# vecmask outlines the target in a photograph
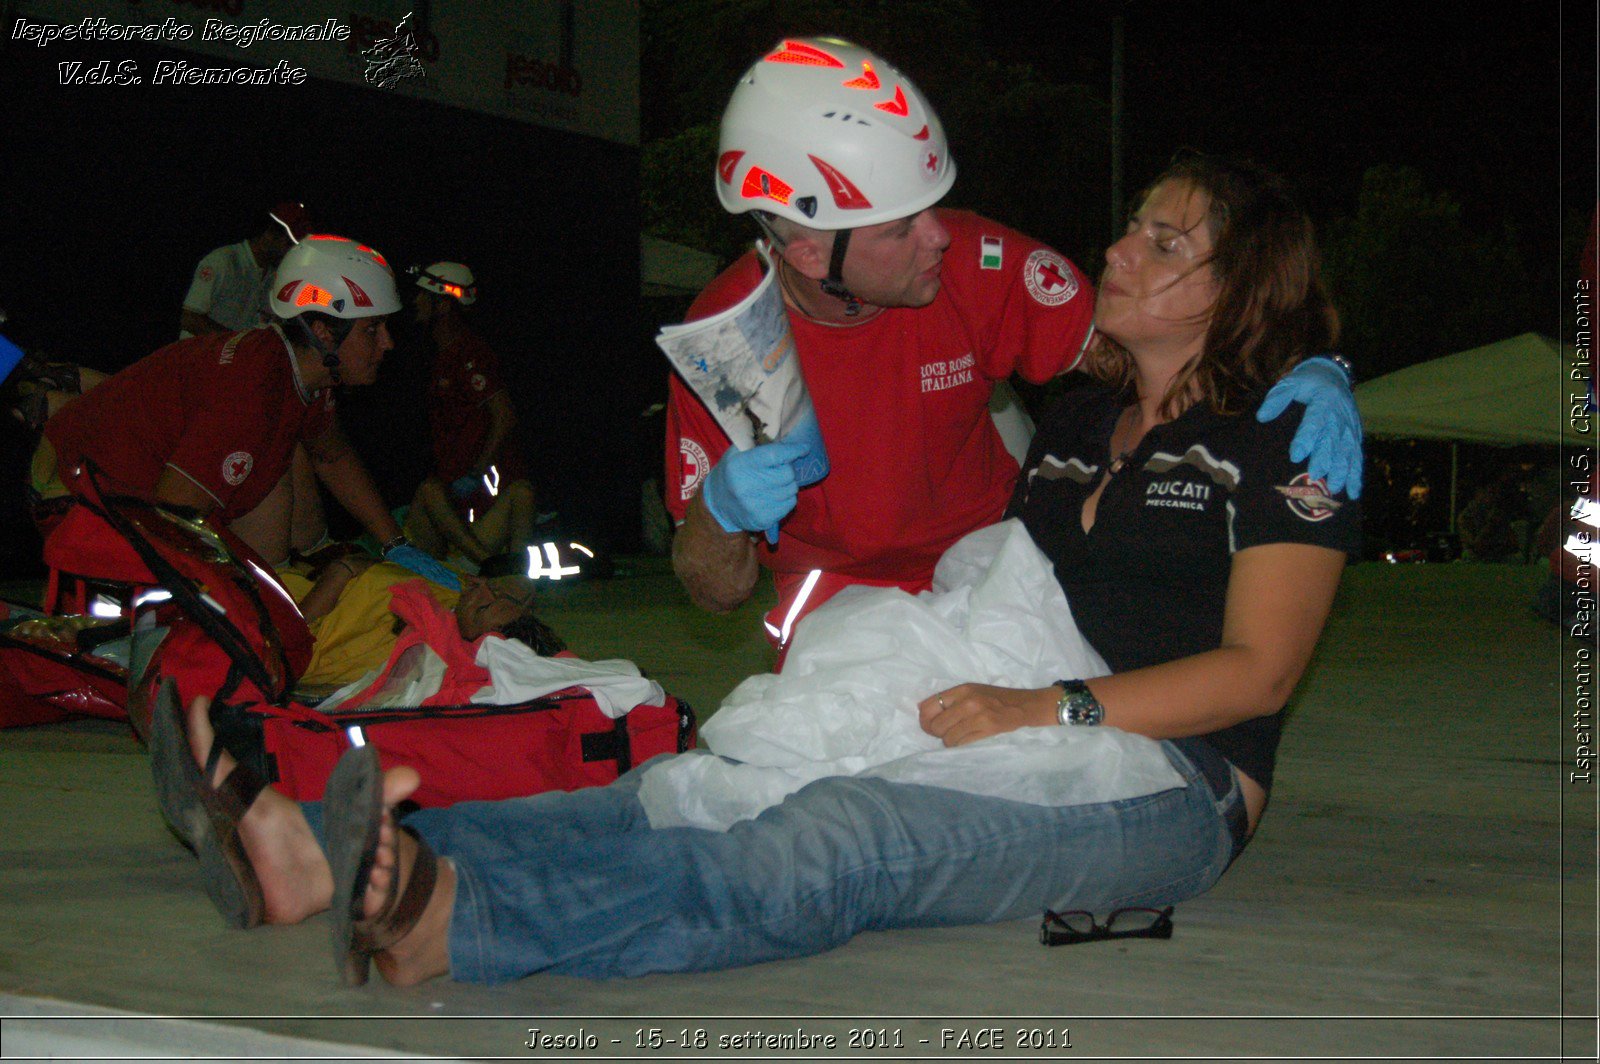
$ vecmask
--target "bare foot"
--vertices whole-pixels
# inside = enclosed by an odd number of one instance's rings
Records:
[[[449,973],[448,934],[457,881],[452,863],[447,860],[439,860],[436,885],[415,927],[395,945],[374,955],[373,962],[386,981],[397,986],[411,986]],[[363,913],[368,921],[380,915],[393,893],[403,892],[415,865],[419,842],[410,834],[397,829],[393,816],[394,806],[411,795],[421,782],[416,770],[403,766],[385,771],[383,782],[384,814],[376,853],[364,896]]]
[[[265,922],[277,924],[294,924],[330,907],[333,885],[330,867],[297,802],[270,786],[263,789],[239,824],[239,835],[261,886],[266,908]],[[202,769],[215,739],[209,719],[210,699],[199,696],[189,706],[187,728],[191,752]],[[238,762],[225,751],[219,758],[211,784],[215,787],[231,773]]]

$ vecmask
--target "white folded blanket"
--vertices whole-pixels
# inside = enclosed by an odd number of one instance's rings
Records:
[[[665,705],[666,694],[659,684],[642,676],[634,663],[623,658],[591,662],[580,658],[541,657],[519,641],[491,636],[483,640],[476,657],[477,663],[491,671],[492,684],[480,691],[475,700],[495,704],[512,704],[544,696],[574,685],[588,688],[602,712],[614,719],[624,716],[640,704]]]
[[[639,793],[653,827],[690,825],[720,830],[759,813],[811,781],[828,776],[861,774],[1044,805],[1084,804],[1141,796],[1184,784],[1155,741],[1111,728],[1025,728],[957,748],[947,748],[919,727],[916,703],[963,681],[1033,689],[1061,679],[1106,675],[1108,667],[1080,633],[1051,567],[1018,520],[975,531],[948,549],[936,570],[933,590],[914,596],[897,589],[851,587],[801,621],[781,674],[756,675],[739,684],[700,732],[716,756],[681,756],[649,770]]]

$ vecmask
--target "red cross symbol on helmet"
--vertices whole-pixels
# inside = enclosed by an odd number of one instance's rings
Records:
[[[926,156],[922,166],[929,175],[936,174],[938,170],[939,157],[937,153],[930,151]]]

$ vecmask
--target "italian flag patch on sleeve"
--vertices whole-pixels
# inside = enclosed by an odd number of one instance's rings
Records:
[[[980,268],[987,270],[998,270],[1002,268],[1003,254],[1003,240],[997,237],[983,236],[981,240]]]

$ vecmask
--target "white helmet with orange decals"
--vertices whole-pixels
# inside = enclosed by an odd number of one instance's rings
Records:
[[[462,263],[445,261],[435,263],[417,272],[417,286],[427,291],[455,298],[465,307],[475,303],[477,293],[475,278],[471,270]]]
[[[836,38],[787,39],[753,65],[741,79],[722,117],[716,184],[721,203],[731,214],[761,210],[815,229],[841,231],[911,216],[933,205],[948,192],[957,174],[939,118],[918,89],[891,64],[864,48]]]
[[[288,251],[277,269],[271,303],[274,315],[286,320],[311,311],[341,319],[356,319],[396,313],[401,307],[392,271],[384,257],[373,249],[346,238],[324,234],[310,234]]]

